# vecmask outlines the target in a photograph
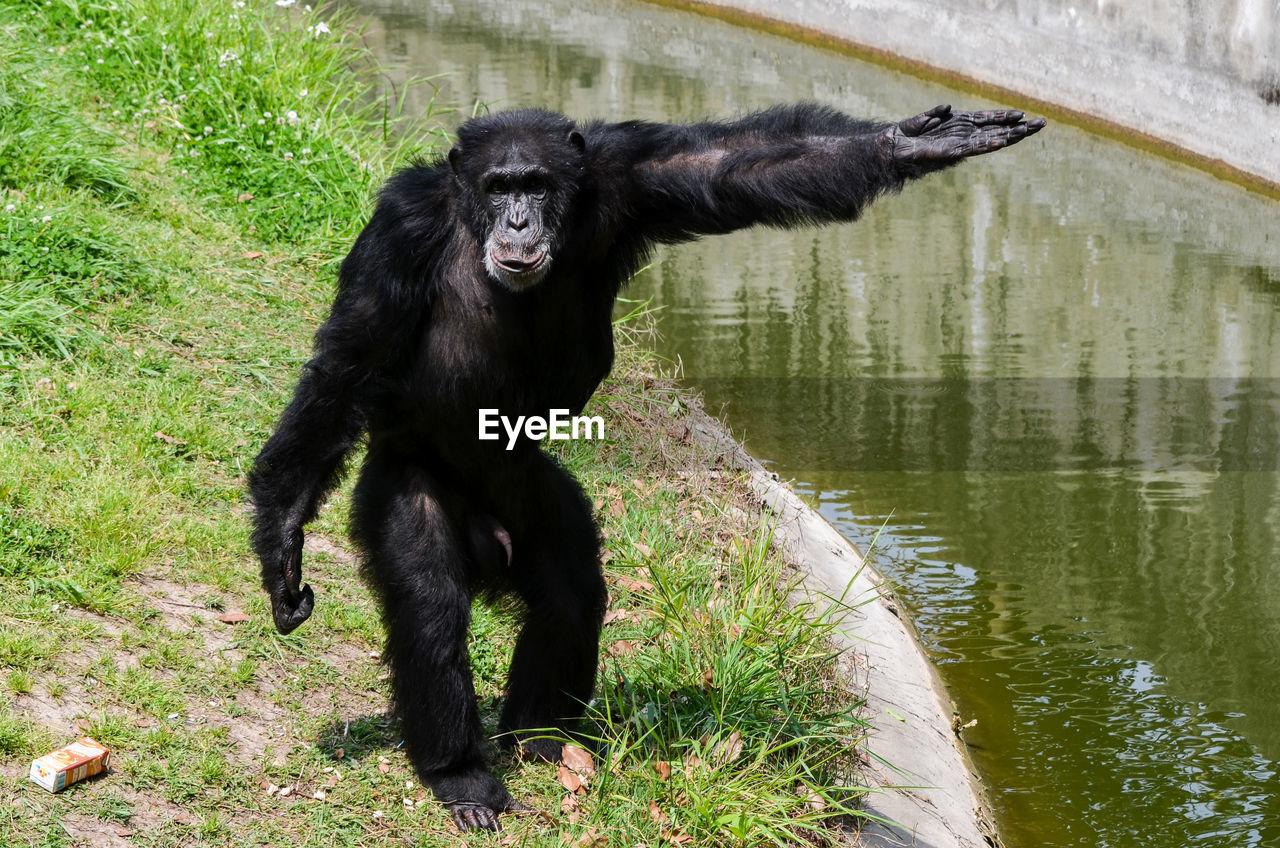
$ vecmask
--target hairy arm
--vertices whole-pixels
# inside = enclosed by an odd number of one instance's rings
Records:
[[[642,227],[649,239],[676,241],[763,224],[787,227],[809,223],[854,220],[879,193],[898,189],[906,181],[952,165],[964,158],[1006,147],[1041,129],[1043,120],[1026,122],[1017,111],[953,112],[945,105],[896,124],[880,124],[857,120],[823,107],[802,105],[770,109],[733,122],[670,126],[647,124],[618,125],[638,139],[627,156],[630,166],[627,196],[631,221]]]
[[[252,544],[262,566],[263,586],[271,597],[274,622],[279,631],[287,634],[310,616],[315,601],[311,588],[302,582],[303,529],[341,478],[345,460],[366,429],[369,406],[390,368],[405,355],[420,332],[427,305],[423,283],[412,270],[424,239],[415,239],[419,249],[404,247],[406,213],[393,180],[385,192],[377,210],[341,267],[338,291],[329,316],[317,333],[313,355],[304,368],[292,399],[272,435],[261,450],[248,477],[249,494],[255,508]]]

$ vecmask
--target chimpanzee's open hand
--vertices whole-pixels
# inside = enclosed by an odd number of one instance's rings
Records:
[[[1007,147],[1042,129],[1047,124],[1042,117],[1025,122],[1023,112],[1016,110],[993,110],[977,112],[952,111],[950,105],[941,105],[885,129],[882,137],[895,166],[904,176],[914,177],[950,166],[964,158],[991,152]]]

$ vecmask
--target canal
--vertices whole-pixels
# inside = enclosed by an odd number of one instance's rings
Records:
[[[661,308],[659,352],[674,360],[749,446],[864,551],[883,525],[872,560],[897,586],[969,729],[964,732],[1010,848],[1280,846],[1280,296],[1280,206],[1198,172],[1060,124],[1009,151],[964,164],[879,202],[856,224],[795,232],[756,230],[664,251],[628,292]],[[439,74],[440,101],[463,108],[539,105],[582,118],[692,120],[806,98],[862,116],[900,119],[942,102],[976,108],[975,97],[843,56],[679,12],[623,0],[384,0],[360,4],[370,18],[369,40],[396,78]],[[425,109],[429,87],[411,91],[410,108]]]

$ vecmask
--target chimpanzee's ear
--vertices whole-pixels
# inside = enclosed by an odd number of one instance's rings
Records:
[[[455,176],[461,178],[462,151],[459,146],[453,146],[449,152],[448,159]]]
[[[570,143],[577,149],[580,154],[585,152],[586,146],[585,139],[581,133],[576,130],[572,130],[569,134],[568,139]]]

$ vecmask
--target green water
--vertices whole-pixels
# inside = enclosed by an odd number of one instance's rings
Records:
[[[1009,848],[1127,846],[1280,846],[1280,367],[1280,206],[1176,165],[1057,124],[1021,146],[927,180],[880,202],[859,224],[791,233],[755,230],[664,252],[630,291],[663,307],[661,352],[675,359],[762,459],[820,504],[824,515],[863,548],[885,522],[875,564],[896,582],[965,720],[978,720],[966,734]],[[368,36],[396,76],[450,72],[440,83],[445,102],[547,106],[581,117],[687,120],[798,99],[818,99],[859,115],[901,118],[940,102],[974,105],[974,97],[822,51],[637,2],[399,1],[365,5],[374,26]]]

